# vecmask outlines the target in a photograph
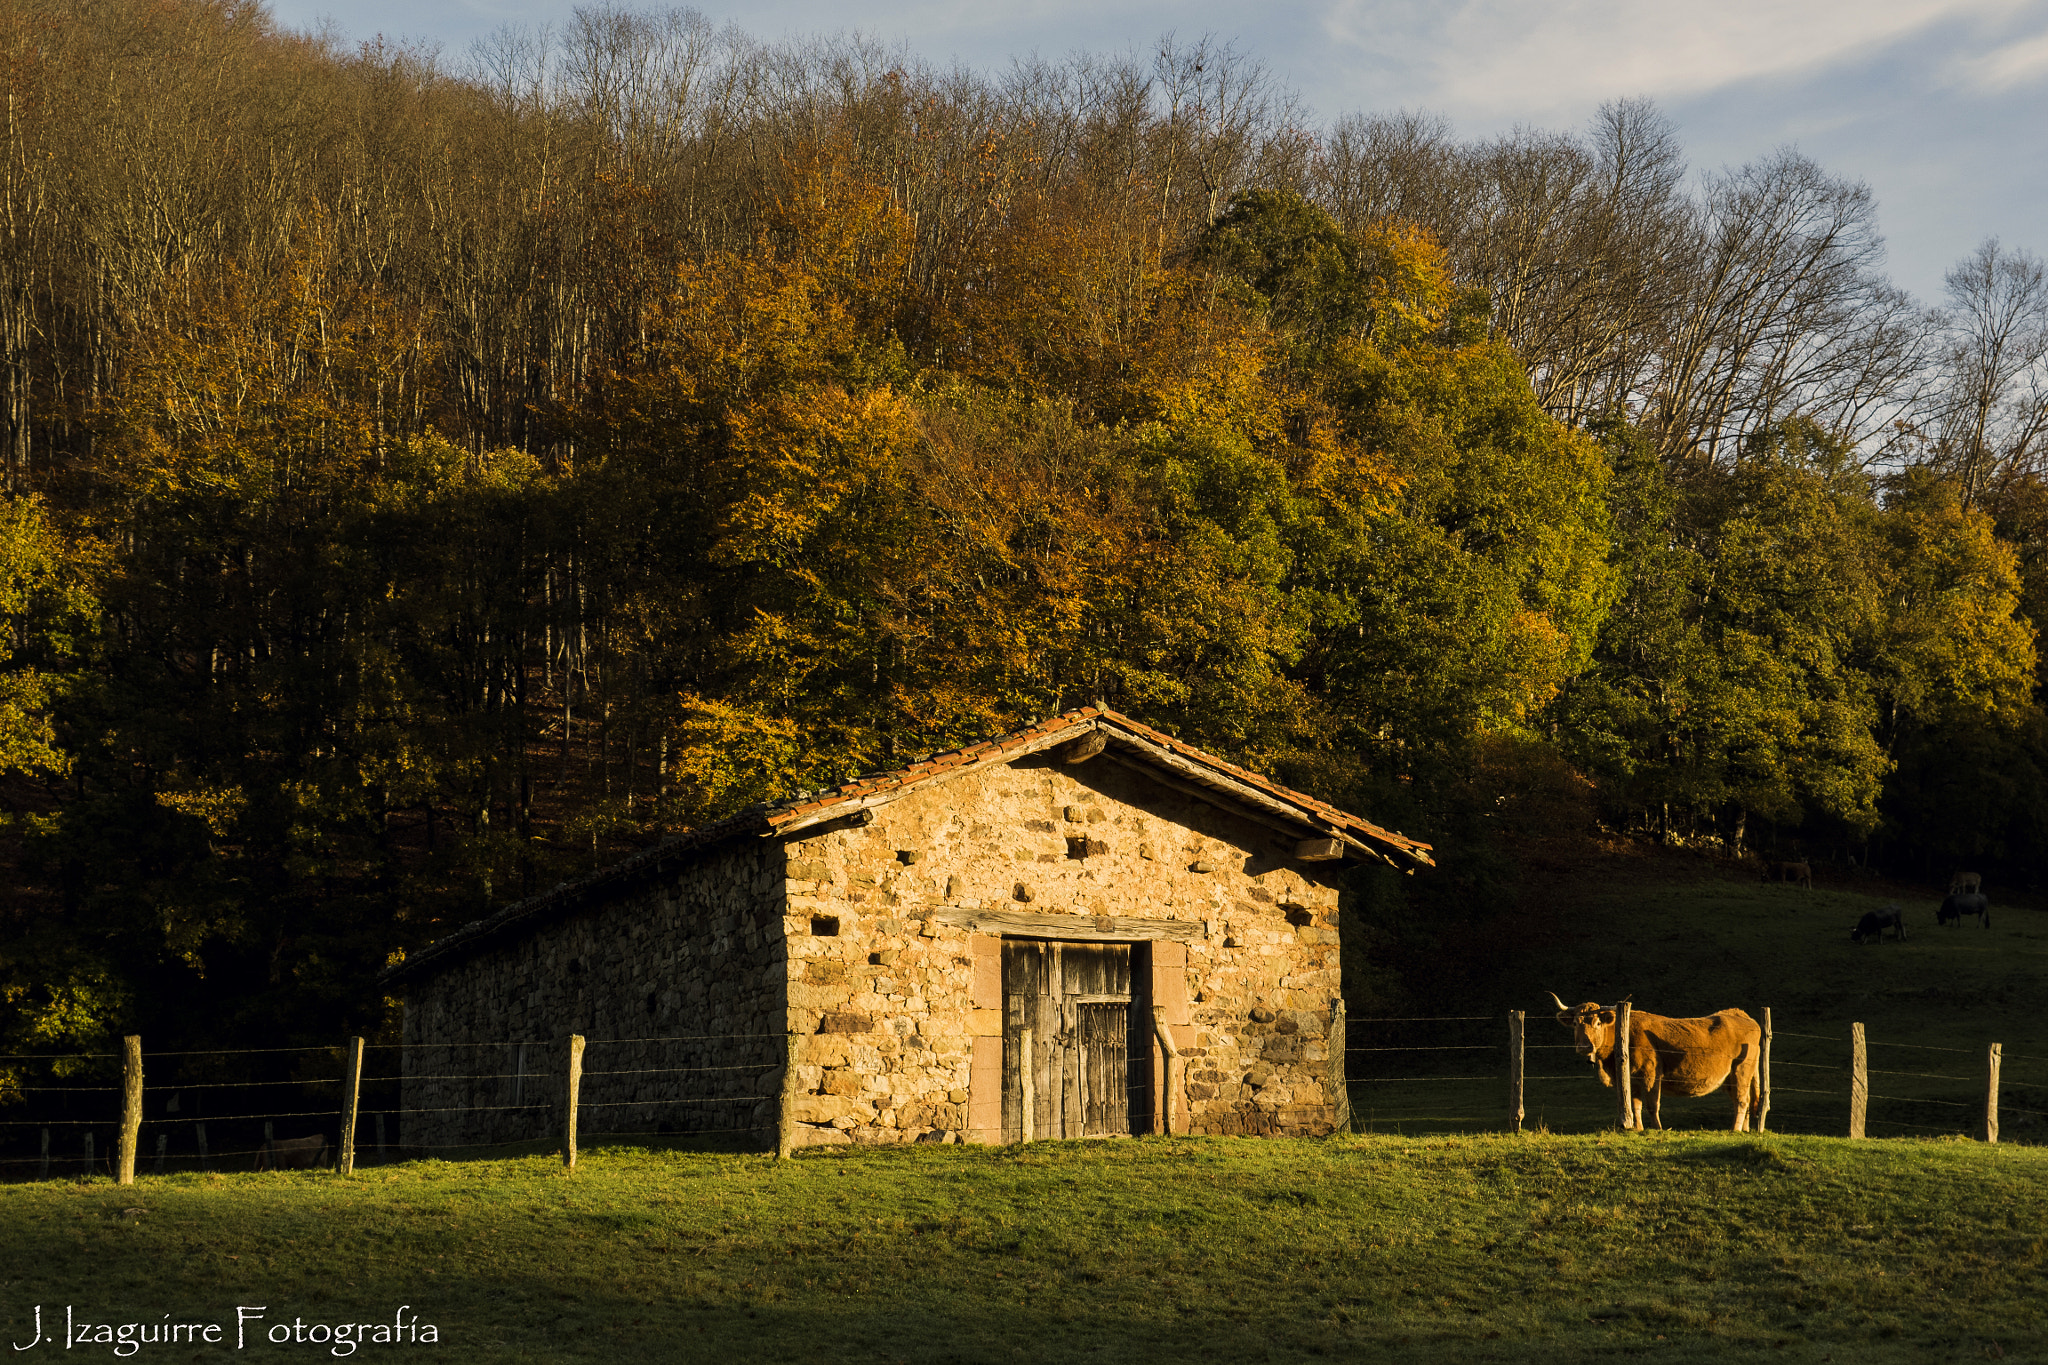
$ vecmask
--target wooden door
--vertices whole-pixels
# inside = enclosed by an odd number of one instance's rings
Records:
[[[1021,1138],[1024,1067],[1031,1068],[1034,1137],[1076,1137],[1131,1133],[1129,1052],[1133,1001],[1131,945],[1009,940],[1003,944],[1003,984],[1005,1007],[1003,1131],[1008,1142]],[[1022,1033],[1028,1027],[1032,1034],[1031,1056],[1023,1055]]]
[[[1082,1136],[1129,1133],[1128,1045],[1130,1002],[1128,998],[1118,1002],[1084,1001],[1077,1003],[1077,1053],[1081,1075]]]

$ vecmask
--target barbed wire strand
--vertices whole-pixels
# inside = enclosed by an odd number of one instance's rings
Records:
[[[377,1111],[358,1111],[394,1115],[436,1113],[497,1112],[548,1109],[554,1108],[551,1100],[512,1105],[480,1106],[406,1107]]]
[[[586,1038],[586,1046],[611,1045],[656,1042],[718,1040],[743,1039],[786,1039],[792,1031],[772,1032],[720,1034],[668,1035],[607,1039]]]
[[[785,1063],[779,1061],[768,1064],[666,1068],[625,1069],[596,1071],[586,1070],[581,1073],[585,1078],[599,1076],[647,1075],[662,1074],[695,1074],[713,1072],[746,1071],[757,1071],[780,1068]]]
[[[180,1124],[192,1122],[220,1123],[266,1119],[310,1117],[336,1118],[340,1111],[334,1107],[315,1111],[300,1111],[230,1115],[209,1115],[188,1117],[181,1115],[173,1117],[143,1118],[142,1123],[146,1125]]]
[[[409,1081],[422,1082],[427,1081],[544,1078],[561,1074],[552,1070],[506,1073],[479,1073],[473,1074],[451,1073],[437,1073],[413,1076],[397,1075],[372,1077],[366,1076],[362,1078],[364,1084],[373,1082],[382,1083]]]
[[[255,1088],[297,1085],[341,1084],[345,1077],[331,1077],[306,1080],[255,1081],[245,1082],[210,1082],[185,1084],[145,1085],[144,1092],[176,1092],[215,1088]]]
[[[419,1050],[450,1049],[503,1048],[513,1047],[550,1048],[562,1045],[564,1039],[510,1040],[502,1042],[480,1042],[474,1043],[452,1042],[422,1043],[365,1043],[365,1050]]]
[[[1943,1080],[1961,1083],[1969,1083],[1978,1079],[1977,1077],[1957,1076],[1935,1073],[1923,1073],[1887,1070],[1869,1068],[1868,1074],[1874,1076],[1879,1075]]]
[[[760,1095],[756,1096],[735,1096],[682,1099],[632,1100],[581,1102],[578,1108],[633,1107],[654,1107],[684,1104],[703,1105],[729,1103],[748,1103],[779,1099],[780,1095]]]

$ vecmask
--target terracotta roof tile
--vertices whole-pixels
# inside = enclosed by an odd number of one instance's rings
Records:
[[[963,768],[1004,761],[1059,732],[1090,722],[1111,735],[1125,733],[1296,808],[1338,831],[1431,864],[1431,846],[1383,828],[1108,709],[1088,706],[1058,715],[1015,732],[919,760],[901,769],[859,777],[823,791],[798,794],[781,802],[753,806],[717,822],[686,833],[552,891],[515,904],[457,930],[384,974],[385,981],[399,978],[424,965],[511,932],[519,926],[579,904],[604,886],[659,870],[663,865],[741,836],[769,834],[844,806],[856,810],[859,799],[887,792],[904,792],[945,778]]]

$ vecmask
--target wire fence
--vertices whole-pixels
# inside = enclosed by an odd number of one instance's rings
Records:
[[[125,1128],[138,1173],[384,1163],[421,1155],[561,1150],[566,1144],[564,1038],[488,1042],[360,1044],[362,1053],[389,1059],[350,1078],[348,1056],[354,1045],[141,1051],[132,1107],[127,1053],[18,1053],[0,1058],[0,1123],[0,1179],[75,1178],[118,1174]],[[588,1038],[578,1051],[599,1064],[576,1069],[577,1141],[587,1146],[647,1138],[680,1146],[703,1139],[759,1138],[777,1128],[777,1116],[756,1111],[779,1100],[788,1035],[761,1031]]]
[[[1565,1133],[1611,1130],[1620,1125],[1618,1093],[1576,1041],[1534,1042],[1498,1016],[1356,1017],[1349,1019],[1343,1065],[1353,1128],[1368,1132],[1483,1132],[1522,1127]],[[1994,1053],[1990,1041],[1979,1047],[1872,1036],[1862,1024],[1809,1025],[1798,1029],[1771,1028],[1764,1122],[1770,1131],[1834,1135],[1933,1134],[2026,1143],[2048,1142],[2048,1063],[2033,1054]],[[1641,1096],[1646,1124],[1655,1112],[1667,1128],[1733,1128],[1735,1085],[1726,1083],[1708,1097]],[[1566,1067],[1526,1054],[1579,1053]],[[1526,1015],[1524,1021],[1548,1021],[1548,1010]]]
[[[0,1177],[38,1179],[114,1174],[125,1146],[141,1174],[345,1163],[370,1165],[418,1157],[533,1153],[628,1141],[761,1143],[791,1122],[790,1034],[739,1031],[599,1038],[141,1051],[138,1068],[125,1052],[8,1054],[0,1067]],[[1577,1040],[1529,1041],[1525,1015],[1355,1017],[1327,1040],[1304,1040],[1304,1066],[1329,1069],[1349,1104],[1349,1127],[1366,1132],[1600,1131],[1618,1126],[1617,1097]],[[1772,1131],[1840,1135],[1945,1135],[2028,1143],[2048,1141],[2048,1058],[1877,1036],[1854,1024],[1770,1031],[1766,1126]],[[1661,1121],[1672,1128],[1728,1128],[1733,1124],[1734,1086],[1706,1099],[1663,1098]],[[815,1128],[831,1122],[832,1096],[806,1092],[795,1101]],[[1657,1111],[1656,1096],[1640,1096],[1647,1120]],[[962,1127],[957,1095],[949,1125]]]

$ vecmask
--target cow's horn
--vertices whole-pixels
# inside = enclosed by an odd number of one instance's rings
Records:
[[[1570,1008],[1553,992],[1547,992],[1551,995],[1560,1013],[1564,1013],[1569,1012]]]

